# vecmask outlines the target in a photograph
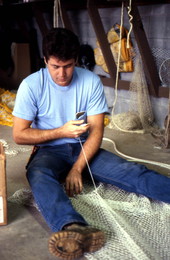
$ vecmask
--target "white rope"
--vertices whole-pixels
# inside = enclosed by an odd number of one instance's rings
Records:
[[[129,156],[125,154],[120,152],[116,147],[116,145],[114,141],[108,138],[105,138],[104,136],[103,140],[106,141],[107,141],[113,144],[115,151],[120,155],[127,158],[128,159],[130,159],[132,161],[136,161],[144,163],[146,163],[159,166],[163,168],[170,169],[170,165],[168,164],[163,163],[149,160],[140,159],[135,157]]]
[[[92,172],[91,170],[86,156],[83,145],[82,146],[82,142],[79,136],[79,140],[82,150],[86,163],[91,177],[95,190],[97,190],[97,188],[93,177]]]
[[[56,0],[54,1],[53,16],[53,26],[54,28],[58,28],[59,26],[59,17],[61,20],[62,26],[64,29],[64,22],[62,14],[61,5],[61,4],[60,0]]]
[[[131,20],[132,22],[133,16],[129,13],[131,12],[131,8],[132,0],[129,0],[129,6],[127,7],[128,11],[129,18],[130,28],[127,35],[127,48],[130,48],[129,44],[130,40],[130,36],[133,26]]]
[[[54,0],[53,15],[53,26],[54,28],[58,27],[58,12],[59,14],[58,9],[58,0]]]
[[[62,14],[61,5],[61,4],[60,0],[58,0],[59,9],[61,21],[62,22],[62,26],[64,29],[64,22]]]

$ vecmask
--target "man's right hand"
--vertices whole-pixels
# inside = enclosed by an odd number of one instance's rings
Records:
[[[80,135],[84,133],[89,129],[90,125],[88,124],[86,124],[82,125],[84,121],[85,120],[72,120],[68,122],[61,127],[63,133],[63,137],[72,138],[76,138],[80,136]]]

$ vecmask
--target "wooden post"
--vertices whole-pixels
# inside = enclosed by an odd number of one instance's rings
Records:
[[[112,52],[111,51],[110,46],[108,42],[107,38],[99,13],[94,0],[88,0],[87,9],[91,20],[96,34],[98,40],[103,54],[104,59],[108,69],[111,79],[112,84],[113,86],[115,85],[116,75],[116,67]]]
[[[6,179],[6,160],[2,143],[0,143],[0,225],[6,225],[7,223],[7,202]]]

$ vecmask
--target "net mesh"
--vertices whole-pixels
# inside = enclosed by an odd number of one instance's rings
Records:
[[[86,182],[82,193],[72,198],[71,201],[74,207],[86,220],[89,224],[102,230],[103,230],[106,236],[106,244],[98,251],[94,253],[86,253],[85,255],[86,259],[93,260],[99,259],[110,260],[114,259],[141,260],[152,260],[169,259],[170,255],[169,243],[170,237],[170,206],[169,204],[153,200],[141,195],[127,192],[114,186],[101,183],[96,183],[94,186],[93,183]],[[39,210],[37,205],[34,200],[31,190],[28,188],[22,188],[14,193],[7,201],[10,202],[35,207]]]
[[[141,133],[150,132],[154,131],[154,128],[158,129],[154,123],[154,119],[151,102],[148,89],[147,83],[144,72],[143,66],[139,52],[136,50],[136,54],[133,60],[134,64],[134,72],[132,73],[132,77],[130,83],[130,87],[127,95],[129,96],[129,101],[126,108],[126,112],[118,113],[117,104],[121,104],[118,99],[117,93],[115,93],[115,99],[114,101],[109,128],[112,128],[127,132],[133,131]],[[115,92],[118,90],[115,88]]]
[[[151,104],[148,90],[146,80],[144,74],[141,58],[140,59],[139,55],[135,62],[135,72],[133,75],[130,85],[130,89],[129,89],[131,97],[130,98],[131,102],[130,103],[129,110],[134,112],[137,113],[140,119],[143,128],[146,129],[152,125],[153,124],[154,116],[153,118],[152,108]]]
[[[162,65],[166,60],[170,59],[170,50],[166,49],[157,48],[153,48],[151,49],[157,68],[158,72],[159,72],[159,76],[161,81],[161,85],[164,86],[164,81],[164,80],[167,81],[167,80],[169,81],[169,75],[167,75],[168,77],[163,80],[162,76],[160,74],[161,73],[160,69]]]
[[[126,192],[114,186],[100,183],[98,184],[95,190],[92,184],[86,183],[84,186],[84,190],[82,194],[71,199],[73,206],[79,213],[83,215],[87,222],[93,226],[103,230],[106,236],[106,244],[98,251],[94,253],[86,253],[85,257],[90,260],[104,259],[105,260],[119,259],[136,260],[151,260],[170,259],[170,250],[169,246],[170,240],[170,225],[169,221],[170,217],[170,205],[165,203],[151,200],[143,196]],[[38,208],[33,199],[32,192],[28,188],[24,188],[17,191],[7,200],[10,202],[27,205],[28,206],[33,206]]]
[[[32,148],[32,146],[26,146],[12,145],[8,143],[5,139],[0,139],[0,142],[3,146],[5,151],[5,155],[10,156],[8,157],[13,157],[18,155],[19,153],[26,152],[31,152]]]
[[[138,259],[142,260],[149,259],[169,259],[170,255],[169,243],[170,237],[169,225],[170,207],[168,204],[149,200],[149,199],[143,196],[138,196],[133,193],[128,193],[113,186],[100,184],[96,190],[90,191],[83,195],[79,195],[76,199],[71,199],[74,206],[87,220],[92,225],[104,230],[107,236],[107,243],[102,249],[95,253],[85,255],[89,259]],[[88,192],[87,185],[86,188]]]

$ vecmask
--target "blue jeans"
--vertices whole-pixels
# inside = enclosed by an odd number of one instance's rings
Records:
[[[63,188],[62,182],[76,160],[81,150],[80,143],[70,144],[59,145],[52,147],[43,147],[37,150],[27,169],[27,177],[33,193],[36,202],[41,212],[47,223],[53,232],[60,230],[67,224],[72,223],[81,223],[87,226],[87,223],[83,217],[79,213],[75,211],[70,201]],[[147,196],[147,197],[165,202],[170,202],[170,178],[148,169],[143,165],[127,161],[116,155],[103,149],[99,149],[98,153],[94,157],[90,164],[90,168],[92,172],[94,180],[97,182],[101,182],[114,185],[129,192],[133,192]],[[84,171],[83,176],[86,176],[87,171]]]

